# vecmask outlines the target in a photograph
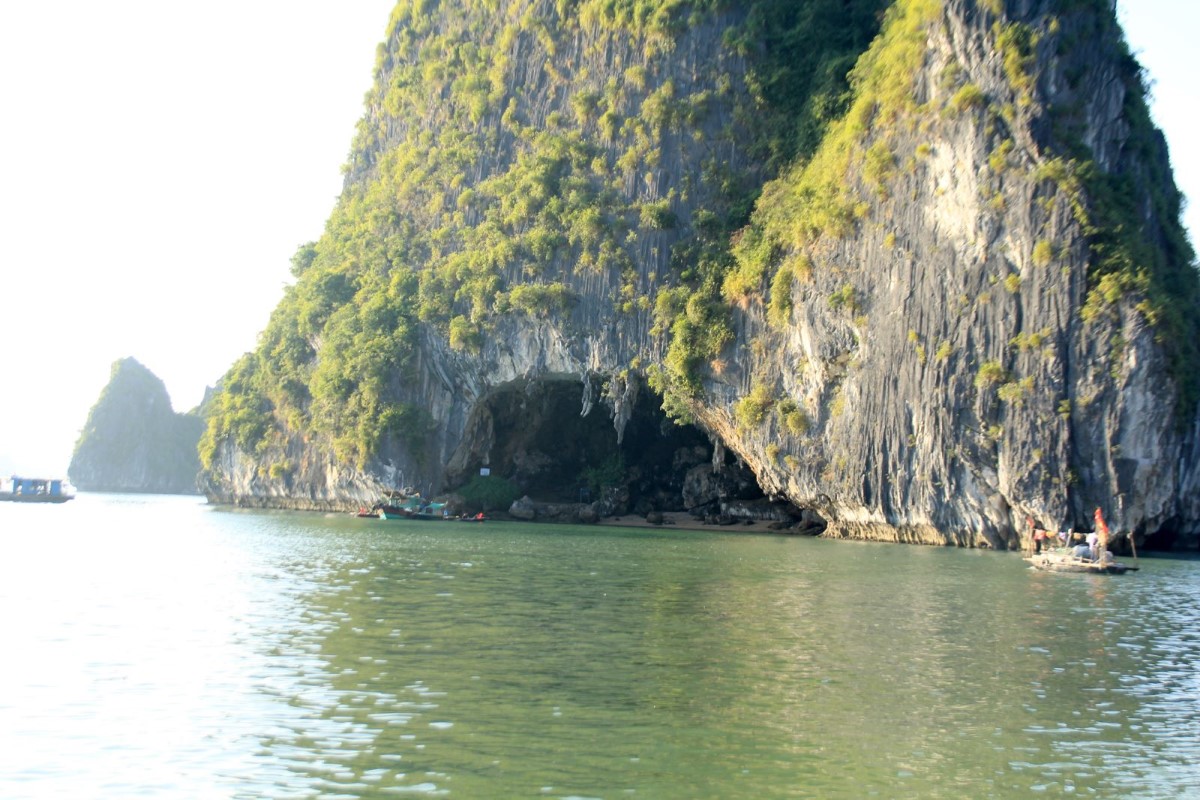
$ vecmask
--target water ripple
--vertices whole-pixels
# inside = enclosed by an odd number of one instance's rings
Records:
[[[1140,574],[1120,579],[1041,575],[1000,554],[709,533],[375,522],[313,515],[215,511],[185,498],[81,498],[57,516],[7,515],[0,571],[0,612],[9,625],[0,696],[0,795],[7,797],[355,798],[421,796],[655,797],[1023,797],[1052,794],[1150,798],[1181,797],[1200,782],[1198,564],[1147,558]]]

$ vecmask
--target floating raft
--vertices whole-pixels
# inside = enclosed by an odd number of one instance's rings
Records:
[[[1063,548],[1028,556],[1024,559],[1030,563],[1033,568],[1044,571],[1101,574],[1121,574],[1131,571],[1137,571],[1138,567],[1129,565],[1109,558],[1093,560],[1076,556],[1072,549]]]

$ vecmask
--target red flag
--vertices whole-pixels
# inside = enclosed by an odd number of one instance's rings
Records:
[[[1099,539],[1099,551],[1101,555],[1108,549],[1109,529],[1104,519],[1100,508],[1097,507],[1094,515],[1095,525],[1095,529]]]

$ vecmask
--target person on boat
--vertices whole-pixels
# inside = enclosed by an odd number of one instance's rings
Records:
[[[1034,555],[1041,553],[1042,547],[1042,543],[1045,537],[1044,532],[1037,527],[1032,517],[1027,516],[1027,523],[1030,533],[1030,546]]]
[[[1035,554],[1040,554],[1042,551],[1049,534],[1045,529],[1035,528],[1033,534]]]
[[[1087,535],[1086,540],[1090,560],[1097,560],[1099,556],[1099,535],[1095,530]]]

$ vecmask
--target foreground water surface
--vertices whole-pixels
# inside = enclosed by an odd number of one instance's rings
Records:
[[[1199,562],[1143,558],[1141,572],[1120,578],[1032,573],[1012,554],[711,532],[362,520],[343,516],[217,510],[194,498],[84,495],[62,507],[0,506],[0,613],[5,632],[0,663],[0,797],[357,798],[421,796],[592,798],[974,797],[1186,797],[1200,787]]]

